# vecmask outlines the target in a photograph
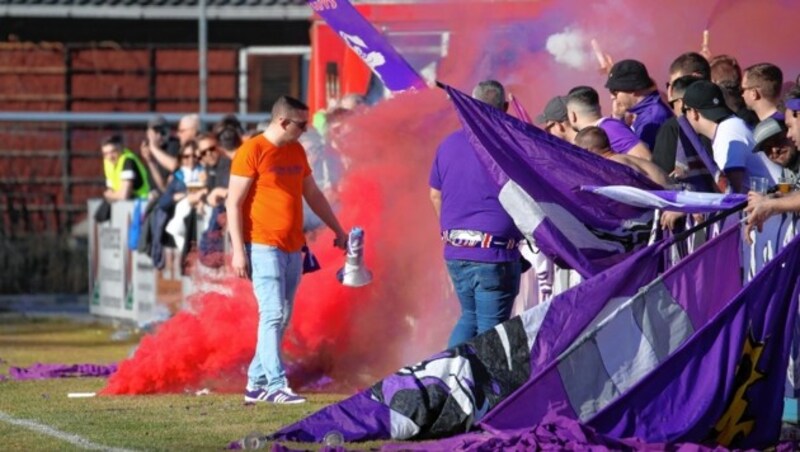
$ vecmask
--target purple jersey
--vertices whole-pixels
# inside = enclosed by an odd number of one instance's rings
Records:
[[[498,199],[499,189],[490,179],[486,171],[469,142],[464,131],[459,130],[446,138],[439,147],[430,173],[429,186],[442,192],[442,201],[440,223],[442,231],[458,229],[463,230],[473,230],[491,234],[495,236],[518,240],[522,237],[512,219],[501,205]],[[456,259],[483,262],[505,262],[519,259],[519,252],[516,248],[509,250],[498,248],[458,247],[446,244],[444,254],[445,259],[451,260]]]
[[[672,111],[662,100],[658,91],[654,91],[642,99],[642,100],[627,111],[636,115],[632,128],[635,134],[652,150],[655,146],[656,136],[661,125],[674,115]]]
[[[641,141],[628,126],[623,121],[613,118],[602,118],[596,125],[605,131],[608,137],[611,149],[614,153],[626,154]]]

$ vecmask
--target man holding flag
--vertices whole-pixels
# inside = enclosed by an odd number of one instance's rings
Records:
[[[507,320],[510,316],[514,299],[519,291],[521,267],[517,245],[522,236],[498,200],[498,188],[491,181],[471,145],[464,130],[459,130],[447,137],[438,148],[430,175],[430,197],[440,222],[445,247],[444,254],[448,269],[461,305],[461,315],[450,337],[448,347],[453,347]],[[505,90],[498,81],[488,80],[478,83],[473,92],[473,97],[503,111],[507,109]]]

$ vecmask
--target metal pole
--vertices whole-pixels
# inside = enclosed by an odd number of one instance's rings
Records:
[[[199,112],[202,118],[207,112],[207,31],[206,0],[198,0],[199,13],[198,30],[199,86]]]
[[[66,122],[63,127],[63,152],[61,164],[62,180],[63,205],[70,205],[72,201],[71,190],[71,176],[72,125]],[[72,71],[73,67],[72,54],[72,50],[70,46],[65,46],[64,51],[64,63],[65,69],[64,73],[65,93],[65,103],[64,107],[67,112],[72,111]],[[59,221],[56,226],[59,229],[61,224],[66,224],[68,228],[72,226],[72,213],[65,209],[64,214],[65,218],[63,223]],[[60,214],[59,210],[55,210],[55,214],[58,219]],[[60,234],[62,231],[57,229],[56,234]]]

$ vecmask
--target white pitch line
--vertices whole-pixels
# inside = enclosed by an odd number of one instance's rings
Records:
[[[0,420],[9,424],[25,428],[36,432],[42,434],[50,436],[88,450],[98,450],[120,452],[132,452],[130,449],[113,448],[99,444],[93,442],[76,434],[67,433],[56,429],[44,424],[39,423],[31,420],[15,418],[1,411],[0,412]]]

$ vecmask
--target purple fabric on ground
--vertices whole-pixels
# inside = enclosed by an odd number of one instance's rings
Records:
[[[477,432],[464,434],[437,441],[412,443],[408,442],[383,446],[380,450],[389,451],[422,450],[427,451],[453,451],[476,452],[514,450],[547,450],[630,451],[639,450],[704,451],[727,450],[723,448],[712,448],[695,444],[648,444],[635,439],[615,439],[604,435],[572,419],[556,415],[549,415],[544,418],[542,423],[528,429],[511,430],[500,433]]]
[[[9,375],[12,379],[19,380],[49,379],[54,378],[77,377],[107,377],[114,373],[117,369],[117,364],[104,365],[100,364],[77,364],[73,365],[59,364],[46,364],[38,363],[26,368],[22,367],[9,367]]]

